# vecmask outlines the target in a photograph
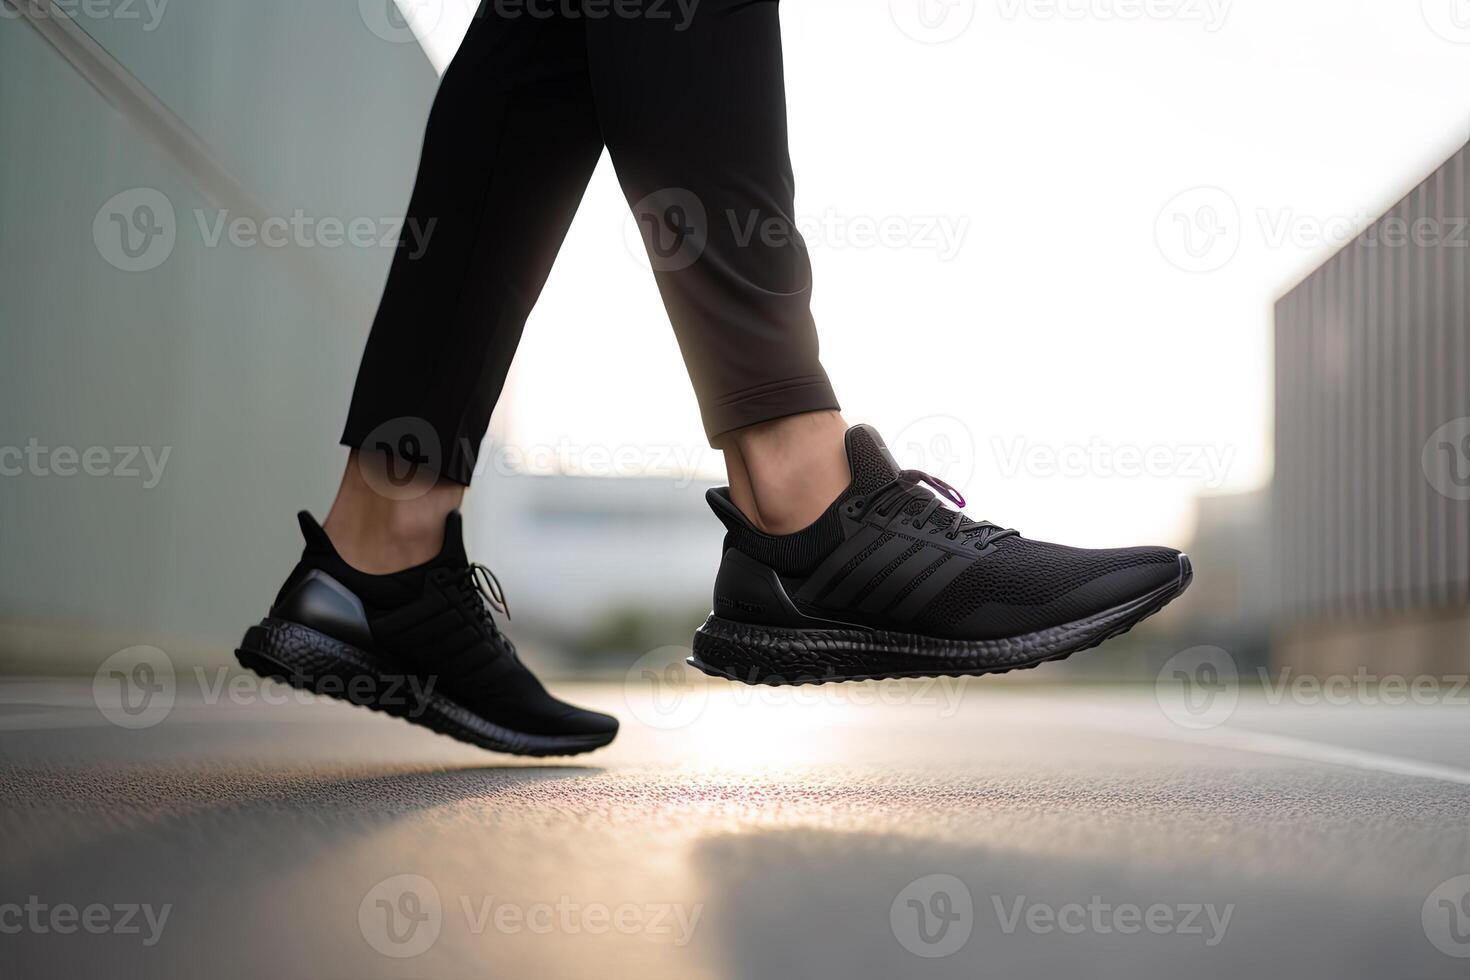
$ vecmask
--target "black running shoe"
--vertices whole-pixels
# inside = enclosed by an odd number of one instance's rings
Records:
[[[443,551],[429,563],[389,575],[369,575],[352,568],[338,555],[326,533],[307,512],[298,515],[306,544],[301,560],[283,586],[268,617],[247,632],[236,654],[241,664],[259,674],[389,714],[488,750],[534,756],[574,755],[610,744],[619,729],[616,718],[569,705],[552,697],[519,659],[513,645],[498,629],[491,609],[507,615],[503,593],[489,569],[467,561],[462,541],[462,524],[458,511],[447,518]]]
[[[965,500],[946,483],[916,470],[900,470],[874,428],[861,424],[847,431],[846,447],[853,478],[850,488],[810,527],[793,535],[770,536],[755,528],[732,502],[727,488],[711,489],[706,499],[727,529],[725,552],[715,583],[713,612],[695,636],[691,664],[712,675],[754,684],[798,684],[842,680],[1003,672],[1060,659],[1125,632],[1183,592],[1193,577],[1188,556],[1160,547],[1085,550],[1030,540],[985,521],[972,520],[943,502],[962,508]]]

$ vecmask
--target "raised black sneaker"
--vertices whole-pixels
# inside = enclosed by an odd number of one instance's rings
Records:
[[[1161,609],[1189,585],[1193,573],[1187,555],[1162,547],[1086,550],[1026,539],[1014,531],[963,515],[964,499],[949,485],[918,470],[900,470],[874,428],[862,424],[847,431],[846,444],[852,485],[810,527],[791,535],[769,536],[753,526],[731,500],[728,488],[711,489],[706,498],[728,531],[715,587],[713,612],[695,634],[691,664],[710,674],[753,684],[797,684],[878,678],[981,674],[1029,667],[1098,645]]]
[[[297,687],[371,708],[489,750],[532,756],[574,755],[610,744],[619,729],[616,718],[566,704],[551,696],[519,658],[513,645],[498,628],[493,613],[508,614],[503,593],[490,570],[467,560],[462,541],[462,523],[458,511],[448,515],[442,552],[429,563],[388,575],[369,575],[352,568],[339,555],[325,532],[307,512],[297,515],[306,543],[302,558],[280,591],[268,617],[248,630],[236,654],[242,666]]]

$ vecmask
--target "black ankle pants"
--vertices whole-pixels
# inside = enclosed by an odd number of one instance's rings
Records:
[[[367,344],[342,441],[350,447],[389,451],[466,485],[522,332],[604,145],[645,240],[654,274],[697,395],[708,437],[774,418],[839,406],[818,356],[818,339],[810,311],[811,269],[794,215],[777,0],[485,0],[441,84],[430,115],[407,226]]]

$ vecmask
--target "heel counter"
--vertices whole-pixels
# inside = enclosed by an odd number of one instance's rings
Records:
[[[713,601],[713,612],[725,620],[771,626],[800,627],[812,622],[796,609],[775,571],[734,548],[726,548],[715,582]]]
[[[364,650],[371,650],[373,645],[371,632],[364,606],[357,596],[330,575],[319,569],[310,569],[293,584],[288,583],[269,612],[272,617],[297,623]]]

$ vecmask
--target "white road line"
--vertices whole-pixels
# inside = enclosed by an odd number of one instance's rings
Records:
[[[1119,726],[1113,730],[1144,737],[1237,750],[1409,777],[1429,778],[1464,785],[1470,785],[1470,770],[1292,737],[1225,727],[1204,731],[1125,728]]]

